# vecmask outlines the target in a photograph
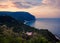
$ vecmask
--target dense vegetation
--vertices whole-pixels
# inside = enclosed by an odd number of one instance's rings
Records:
[[[42,29],[40,30],[37,29],[33,27],[28,26],[20,22],[19,22],[13,18],[9,16],[4,16],[0,17],[0,43],[60,43],[58,39],[56,39],[56,38],[52,33],[47,30]],[[29,35],[25,33],[28,32],[32,32],[32,35]]]
[[[29,36],[25,34],[25,31],[24,34],[22,30],[22,32],[15,32],[13,31],[13,27],[8,27],[5,25],[1,26],[0,27],[0,43],[56,43],[56,41],[54,40],[49,40],[44,36],[41,34],[35,32],[33,35]],[[43,31],[42,29],[41,31]],[[47,36],[48,36],[48,35],[47,34]]]
[[[10,16],[19,21],[23,21],[21,22],[25,21],[28,21],[35,20],[35,16],[31,14],[28,12],[12,12],[4,11],[0,11],[0,15],[2,16],[6,15]]]

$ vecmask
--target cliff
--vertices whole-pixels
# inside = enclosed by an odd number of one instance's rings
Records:
[[[7,15],[12,17],[17,20],[21,22],[22,20],[22,22],[27,21],[35,20],[35,16],[34,16],[31,14],[27,12],[12,12],[0,11],[0,16],[6,16]]]

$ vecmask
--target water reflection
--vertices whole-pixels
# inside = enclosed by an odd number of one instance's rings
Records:
[[[35,21],[31,21],[26,23],[26,24],[36,28],[39,29],[47,29],[53,33],[56,34],[60,34],[60,20],[55,19],[57,20],[53,19],[48,20],[50,19],[42,20],[38,19]]]

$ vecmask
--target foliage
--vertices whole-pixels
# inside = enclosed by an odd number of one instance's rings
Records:
[[[26,27],[23,29],[28,28],[28,30],[25,30],[24,34],[23,34],[23,31],[22,30],[18,32],[14,32],[14,30],[13,29],[17,29],[13,27],[7,27],[6,25],[2,25],[2,26],[0,26],[0,43],[55,43],[56,42],[50,41],[45,37],[43,35],[39,33],[39,30],[38,30],[32,27],[32,30],[31,27],[28,26],[28,27]],[[28,36],[25,34],[25,32],[29,31],[30,28],[30,31],[33,31],[34,33],[37,33],[32,35],[32,36]],[[30,37],[30,39],[27,40],[28,39],[22,38],[22,35],[24,35],[24,37]],[[57,43],[60,43],[60,42],[57,42]],[[25,35],[26,35],[26,36]]]

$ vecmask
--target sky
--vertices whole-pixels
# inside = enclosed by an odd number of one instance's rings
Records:
[[[10,11],[14,12],[19,11],[23,11],[28,12],[35,16],[37,18],[60,18],[60,0],[0,0],[0,11]]]

